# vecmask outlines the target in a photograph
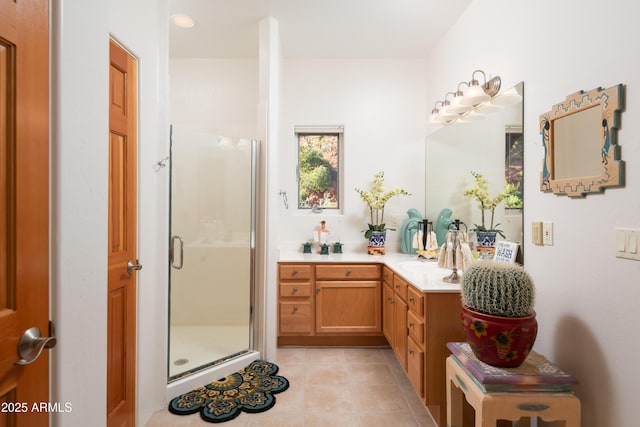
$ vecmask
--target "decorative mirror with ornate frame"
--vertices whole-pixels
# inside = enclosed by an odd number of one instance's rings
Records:
[[[540,115],[540,131],[545,152],[541,177],[541,190],[571,197],[581,197],[591,193],[603,192],[606,187],[624,186],[624,161],[620,160],[620,148],[617,142],[616,132],[620,125],[620,113],[623,107],[624,85],[620,84],[607,89],[597,88],[588,92],[580,91],[568,96],[564,102],[556,104],[547,113]]]

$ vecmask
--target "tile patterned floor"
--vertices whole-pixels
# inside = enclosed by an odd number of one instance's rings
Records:
[[[255,414],[242,413],[234,420],[220,424],[226,427],[268,427],[272,426],[283,427],[437,427],[427,410],[414,390],[391,349],[366,348],[280,348],[274,361],[280,368],[279,373],[290,381],[290,388],[286,391],[276,395],[277,404],[266,412]],[[146,427],[189,427],[214,425],[202,420],[198,414],[187,416],[176,416],[165,410],[153,414]]]

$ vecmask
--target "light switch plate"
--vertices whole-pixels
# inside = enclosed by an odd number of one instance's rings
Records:
[[[640,260],[640,229],[620,228],[615,228],[616,236],[616,257],[620,258],[636,260]]]
[[[553,223],[551,222],[543,222],[542,224],[543,244],[546,245],[553,245]]]

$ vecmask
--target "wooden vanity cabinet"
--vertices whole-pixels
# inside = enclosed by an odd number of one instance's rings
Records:
[[[388,272],[384,269],[383,278],[385,291],[384,302],[385,336],[403,366],[412,385],[432,414],[438,425],[444,425],[446,418],[446,399],[445,362],[450,353],[445,344],[449,342],[464,341],[460,318],[460,291],[423,291],[410,284],[400,275],[389,268]],[[393,277],[392,282],[384,278]],[[394,321],[395,329],[390,326]]]
[[[311,335],[313,330],[312,319],[313,319],[312,312],[313,305],[311,296],[312,268],[310,265],[298,264],[281,264],[279,267],[278,310],[278,335]]]
[[[379,264],[305,263],[279,263],[278,298],[279,313],[278,320],[278,345],[369,346],[377,346],[386,344],[382,332],[382,299],[381,268]]]
[[[460,318],[461,305],[459,291],[450,292],[421,292],[422,300],[421,306],[424,311],[424,324],[421,328],[424,335],[424,360],[422,364],[423,369],[424,401],[438,425],[446,425],[446,358],[451,354],[445,345],[449,342],[456,342],[465,341]],[[410,330],[410,341],[414,337]],[[411,294],[409,300],[409,306],[411,307]],[[410,315],[414,311],[410,308]],[[417,295],[421,293],[416,290]]]
[[[386,326],[385,337],[404,369],[407,370],[407,340],[408,336],[407,327],[407,295],[408,283],[403,279],[387,267],[383,267],[383,282],[384,286],[383,305],[383,321]]]
[[[378,334],[382,333],[381,286],[381,269],[380,265],[337,264],[333,265],[316,265],[316,302],[315,321],[317,334]]]

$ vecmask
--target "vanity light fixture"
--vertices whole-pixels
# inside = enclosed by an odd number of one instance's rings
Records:
[[[436,123],[445,122],[439,118],[440,109],[438,107],[438,103],[443,104],[443,101],[437,101],[434,105],[434,107],[431,112],[430,121]]]
[[[444,101],[437,101],[430,117],[431,123],[447,123],[466,115],[478,105],[489,100],[499,92],[501,85],[501,79],[498,75],[487,81],[484,71],[477,69],[472,74],[472,78],[470,82],[459,82],[456,92],[448,92],[445,96]],[[475,77],[477,73],[481,73],[483,77],[483,82],[481,85]],[[461,90],[461,85],[466,85],[467,89],[463,92]],[[449,101],[446,97],[453,94],[453,100]],[[441,109],[437,108],[438,103],[442,104]]]
[[[443,106],[442,107],[437,115],[437,122],[448,122],[456,119],[460,116],[456,113],[450,112],[450,108],[451,104],[447,97],[449,95],[456,95],[452,92],[448,92],[445,96],[445,98],[442,102]]]
[[[472,79],[469,84],[469,88],[464,93],[464,97],[459,101],[464,105],[477,105],[492,98],[499,91],[501,83],[500,77],[495,77],[487,81],[486,78],[486,74],[481,70],[475,70],[472,74]],[[475,73],[482,73],[485,82],[481,85],[479,83],[475,78]]]
[[[473,108],[471,105],[465,105],[461,103],[464,94],[459,87],[464,84],[469,87],[468,83],[463,81],[458,84],[457,90],[454,94],[454,97],[447,111],[451,113],[461,114],[465,113]]]

